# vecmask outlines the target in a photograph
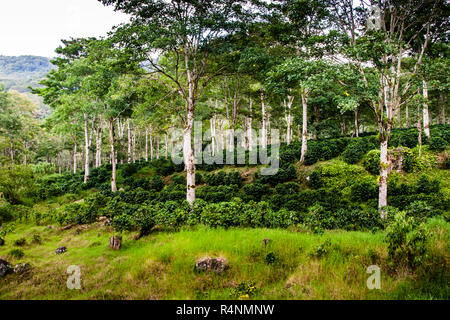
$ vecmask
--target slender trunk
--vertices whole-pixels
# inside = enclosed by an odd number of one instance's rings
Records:
[[[421,124],[422,120],[420,115],[417,124],[417,128],[419,133],[418,135],[419,153],[419,158],[421,158],[422,148],[422,126]]]
[[[96,130],[96,166],[97,168],[101,166],[101,159],[102,155],[101,155],[102,137],[102,130],[103,129],[99,128],[97,129]]]
[[[74,140],[73,155],[73,173],[76,174],[77,170],[77,141],[76,136]]]
[[[428,139],[430,136],[430,126],[429,119],[428,100],[428,85],[426,81],[424,79],[423,81],[423,95],[425,102],[424,100],[423,109],[423,120],[424,132]]]
[[[84,184],[86,184],[89,178],[90,173],[89,162],[89,147],[90,143],[89,141],[88,122],[88,114],[85,113],[84,116],[84,124],[85,144],[85,167],[84,180]]]
[[[165,159],[168,159],[168,150],[169,146],[168,135],[166,132],[165,137]]]
[[[131,120],[127,119],[127,136],[128,140],[127,147],[127,163],[131,163],[131,144],[132,140],[131,133],[130,125],[130,121]]]
[[[409,128],[410,127],[409,120],[409,107],[407,103],[406,102],[405,109],[405,122],[406,128]]]
[[[261,90],[261,96],[262,114],[262,124],[261,143],[261,147],[264,148],[267,146],[267,140],[266,121],[266,116],[265,99],[265,95],[263,90]]]
[[[134,164],[136,161],[136,128],[133,122],[132,127],[132,160]]]
[[[388,152],[388,141],[386,137],[381,141],[380,150],[380,168],[379,191],[379,201],[378,206],[381,210],[381,218],[385,218],[385,211],[382,209],[387,206],[387,183],[389,171]]]
[[[14,172],[14,167],[15,163],[14,154],[15,150],[14,152],[14,142],[12,138],[10,141],[10,150],[11,166],[11,170],[13,174]]]
[[[440,91],[440,97],[441,115],[441,124],[446,124],[446,95],[444,91]]]
[[[210,121],[211,139],[212,156],[215,156],[216,150],[216,116],[215,114],[211,117]],[[217,104],[217,99],[216,101],[216,106]]]
[[[159,159],[160,157],[160,138],[158,134],[155,138],[156,142],[156,158]]]
[[[146,128],[145,131],[145,158],[148,163],[148,128]]]
[[[152,129],[150,126],[150,133],[149,131],[150,135],[149,137],[150,139],[150,150],[151,160],[155,159],[154,158],[153,147]]]
[[[354,115],[355,117],[354,119],[355,123],[354,132],[356,137],[359,137],[359,109],[357,106],[354,111]]]
[[[194,119],[194,105],[193,100],[189,99],[187,107],[187,118],[184,130],[183,141],[183,152],[185,164],[187,175],[187,186],[186,197],[187,201],[191,204],[195,201],[196,197],[195,192],[195,170],[194,155],[191,143],[192,127]]]
[[[300,161],[303,162],[305,158],[305,155],[307,151],[307,133],[308,135],[307,128],[307,111],[308,95],[308,91],[304,89],[302,89],[301,97],[302,101],[302,142],[301,153],[301,157]]]
[[[110,153],[112,168],[111,187],[111,191],[116,193],[117,189],[116,178],[117,177],[116,166],[116,156],[114,144],[115,144],[115,139],[114,120],[110,118],[109,123],[109,129],[110,149]]]

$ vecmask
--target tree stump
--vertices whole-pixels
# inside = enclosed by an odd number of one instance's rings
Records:
[[[121,246],[121,242],[122,238],[121,236],[112,236],[110,239],[109,247],[115,250],[120,250]]]

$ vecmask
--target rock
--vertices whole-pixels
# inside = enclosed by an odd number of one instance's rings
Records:
[[[110,226],[111,224],[111,220],[104,216],[100,217],[99,216],[98,221],[103,226]]]
[[[67,250],[68,249],[64,246],[62,247],[60,247],[56,249],[55,253],[57,254],[61,254],[66,252]]]
[[[266,239],[268,238],[262,240],[262,241],[265,247],[266,246],[267,246],[271,240],[272,239]]]
[[[103,222],[107,220],[107,217],[103,216],[102,216],[98,218],[98,222]]]
[[[23,263],[21,264],[17,264],[14,268],[14,273],[18,274],[22,274],[30,270],[31,269],[31,265],[27,263]]]
[[[56,229],[56,227],[52,225],[49,225],[45,228],[48,230]]]
[[[197,272],[212,271],[217,273],[221,273],[226,269],[227,265],[227,260],[224,258],[218,257],[220,258],[211,258],[207,257],[196,261],[195,269]]]
[[[8,262],[4,260],[0,259],[0,277],[4,277],[6,275],[11,272],[11,268]]]
[[[60,229],[62,230],[65,231],[63,230],[68,230],[74,227],[76,225],[71,224],[66,226],[65,226]]]
[[[120,250],[121,246],[122,237],[120,236],[112,236],[110,239],[109,247],[115,250]]]

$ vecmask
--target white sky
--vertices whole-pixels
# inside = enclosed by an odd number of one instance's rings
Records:
[[[54,50],[61,44],[60,40],[79,37],[96,37],[105,35],[111,30],[112,26],[128,21],[128,16],[120,12],[114,12],[112,7],[106,7],[96,0],[0,0],[0,55],[14,56],[21,55],[35,55],[49,57],[55,57]]]

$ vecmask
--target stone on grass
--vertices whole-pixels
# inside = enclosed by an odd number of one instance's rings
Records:
[[[8,262],[4,260],[0,259],[0,277],[4,277],[6,275],[11,272],[11,268]]]
[[[120,236],[112,236],[110,239],[109,247],[115,250],[120,250],[121,246],[122,237]]]
[[[196,261],[195,270],[195,271],[200,272],[207,272],[212,271],[217,273],[221,273],[226,269],[227,265],[227,261],[226,259],[221,257],[217,258],[214,258],[206,257]]]
[[[31,265],[27,263],[23,263],[21,264],[17,264],[14,268],[14,273],[18,274],[22,274],[30,270],[31,269]]]
[[[61,254],[66,252],[67,250],[68,249],[64,246],[62,247],[60,247],[56,249],[55,253],[57,254]]]

